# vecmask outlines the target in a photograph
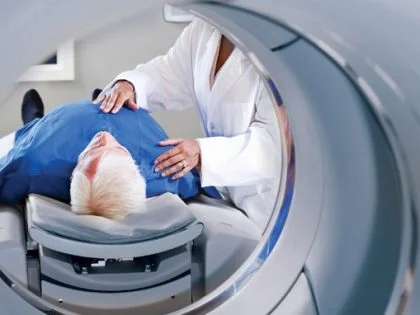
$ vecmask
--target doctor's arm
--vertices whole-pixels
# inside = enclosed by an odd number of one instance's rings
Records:
[[[116,113],[125,104],[132,109],[144,108],[149,111],[166,110],[181,110],[191,106],[194,102],[193,85],[193,72],[192,68],[193,58],[193,51],[197,43],[204,22],[195,19],[183,31],[166,55],[159,56],[144,64],[140,64],[134,69],[120,73],[116,78],[107,85],[95,101],[96,104],[102,102],[101,109],[105,112],[109,112]]]
[[[157,159],[157,171],[164,170],[163,175],[167,176],[175,173],[175,178],[179,178],[188,171],[197,166],[200,168],[202,186],[235,186],[250,185],[260,182],[261,180],[273,178],[281,171],[281,142],[278,127],[283,121],[280,108],[274,109],[268,95],[264,90],[256,106],[256,113],[253,121],[245,133],[231,137],[212,137],[186,140],[180,139],[168,139],[166,144],[177,145],[176,147],[168,151]],[[182,161],[186,161],[186,165],[182,165]]]
[[[198,139],[201,153],[201,182],[203,187],[210,186],[235,186],[252,185],[271,178],[278,177],[282,167],[282,149],[279,130],[278,108],[274,109],[268,95],[264,92],[262,97],[258,103],[255,117],[246,133],[231,137],[213,137]]]

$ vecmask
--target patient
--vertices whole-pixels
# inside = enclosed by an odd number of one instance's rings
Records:
[[[24,202],[29,193],[36,193],[66,202],[71,202],[73,212],[84,214],[91,214],[114,218],[119,218],[130,213],[143,210],[146,197],[156,196],[166,192],[171,192],[185,199],[197,195],[200,185],[198,174],[194,170],[177,181],[154,172],[154,159],[170,148],[159,146],[158,142],[168,138],[165,132],[153,118],[144,110],[134,111],[125,108],[116,115],[105,114],[88,100],[76,103],[61,105],[46,115],[36,115],[31,119],[23,117],[25,125],[17,131],[14,146],[7,155],[0,159],[0,203],[16,204]],[[26,104],[24,99],[23,107],[35,108]]]

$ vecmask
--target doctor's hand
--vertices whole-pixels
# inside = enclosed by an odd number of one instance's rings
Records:
[[[197,140],[191,139],[168,139],[158,143],[162,146],[176,145],[175,147],[169,150],[155,159],[155,172],[163,171],[161,176],[168,176],[173,175],[171,179],[176,179],[180,178],[186,174],[195,167],[199,166],[200,162],[200,147]]]
[[[139,106],[135,103],[134,92],[134,88],[132,84],[127,81],[122,80],[116,82],[113,87],[107,90],[102,92],[92,103],[97,104],[102,102],[100,109],[105,113],[111,112],[114,114],[120,110],[123,105],[127,105],[127,107],[133,110],[139,109]]]

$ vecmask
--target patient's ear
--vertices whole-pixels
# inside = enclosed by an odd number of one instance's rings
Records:
[[[87,146],[78,156],[77,162],[79,163],[81,159],[82,160],[84,158],[87,152]]]
[[[70,200],[71,208],[72,212],[79,214],[88,214],[89,210],[89,199],[91,187],[91,184],[88,178],[81,172],[77,170],[74,170],[72,176],[70,184]]]

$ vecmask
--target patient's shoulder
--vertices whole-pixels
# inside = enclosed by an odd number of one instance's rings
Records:
[[[99,106],[101,105],[94,104],[90,101],[86,100],[80,100],[80,101],[65,103],[55,106],[47,115],[53,114],[56,113],[68,113],[73,112],[75,113],[80,112],[82,113],[99,111]]]
[[[59,105],[55,107],[48,113],[46,115],[44,120],[51,122],[52,121],[57,124],[65,124],[74,123],[81,124],[85,121],[90,119],[100,113],[99,106],[94,104],[89,101],[79,101],[77,102],[67,103]]]

